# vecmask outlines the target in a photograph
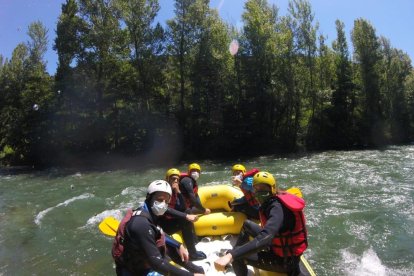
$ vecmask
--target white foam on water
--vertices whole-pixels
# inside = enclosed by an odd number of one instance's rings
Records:
[[[345,271],[346,275],[352,276],[356,275],[363,276],[384,276],[388,275],[387,272],[387,268],[382,264],[380,259],[372,248],[364,251],[362,257],[352,253],[347,250],[342,250],[341,254],[344,263]]]
[[[83,227],[94,226],[98,224],[104,219],[111,216],[115,218],[120,221],[123,217],[123,212],[119,209],[114,209],[112,210],[106,210],[100,213],[95,215],[88,219],[86,225]]]
[[[46,214],[54,209],[62,206],[66,206],[71,203],[78,200],[90,198],[94,197],[94,195],[90,193],[86,193],[69,199],[63,202],[56,205],[57,206],[50,207],[38,213],[35,218],[34,221],[37,225],[40,225],[42,220]]]
[[[126,213],[127,209],[131,208],[140,207],[145,203],[143,202],[138,202],[138,204],[134,203],[123,203],[116,209],[105,210],[89,218],[84,226],[80,227],[80,229],[85,229],[90,228],[94,229],[95,226],[102,222],[105,218],[109,217],[113,217],[119,221],[121,221]]]
[[[196,250],[202,251],[206,254],[207,258],[203,260],[198,261],[194,261],[195,264],[203,267],[206,276],[223,275],[235,275],[232,269],[227,269],[229,270],[223,272],[221,271],[217,271],[214,266],[214,261],[224,255],[225,251],[232,249],[236,241],[237,236],[230,235],[222,236],[223,240],[217,239],[219,240],[211,240],[210,238],[201,240],[196,246]],[[248,270],[248,275],[255,275],[252,267],[248,266],[249,272]]]
[[[129,195],[133,193],[134,194],[138,192],[140,192],[139,188],[133,187],[128,187],[124,189],[123,189],[121,193],[121,195],[126,196],[124,195]]]

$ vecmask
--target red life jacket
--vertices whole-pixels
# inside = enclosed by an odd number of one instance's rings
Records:
[[[174,209],[175,209],[175,207],[177,200],[177,194],[173,189],[172,194],[170,201],[168,205],[169,208]],[[166,214],[163,216],[167,219],[173,219],[174,217],[168,214]]]
[[[198,193],[198,186],[197,181],[192,178],[188,173],[181,173],[180,176],[180,182],[184,177],[188,177],[192,179],[193,181],[193,191],[194,195],[197,195]],[[186,208],[190,208],[193,207],[188,194],[187,194],[185,190],[180,188],[181,192],[185,200]]]
[[[247,190],[243,189],[241,189],[243,193],[246,200],[250,206],[255,207],[259,206],[259,202],[257,201],[253,195],[253,193]]]
[[[274,196],[274,200],[278,200],[282,205],[291,210],[295,217],[295,225],[293,230],[288,230],[275,236],[272,241],[272,247],[273,251],[276,255],[281,257],[300,256],[304,252],[308,245],[307,240],[307,232],[305,224],[305,218],[303,212],[305,205],[305,201],[301,198],[295,196],[291,194],[285,192],[281,192]],[[259,213],[260,217],[261,224],[263,227],[266,223],[267,219],[261,209]]]
[[[249,171],[244,174],[243,175],[243,179],[247,177],[253,176],[260,171],[256,168],[253,169]]]
[[[252,192],[244,189],[241,187],[240,187],[242,192],[243,192],[245,198],[249,205],[253,207],[256,207],[260,205],[258,201],[255,198]],[[243,174],[243,180],[248,177],[253,177],[257,172],[258,174],[259,170],[255,168]]]
[[[123,260],[122,256],[124,251],[125,243],[124,245],[125,239],[125,229],[127,224],[133,216],[140,215],[145,217],[150,220],[148,213],[141,210],[140,209],[136,210],[128,209],[126,214],[120,223],[115,237],[113,242],[112,249],[111,253],[115,263],[123,264]],[[163,256],[166,254],[165,236],[164,232],[160,229],[159,237],[156,241],[156,245],[160,251]],[[144,265],[149,268],[150,267],[148,263]]]

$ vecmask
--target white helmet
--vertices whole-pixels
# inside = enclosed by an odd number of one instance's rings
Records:
[[[152,182],[151,182],[147,190],[147,195],[150,195],[156,192],[165,192],[169,194],[171,197],[172,193],[172,190],[170,185],[167,181],[163,180],[156,180]]]

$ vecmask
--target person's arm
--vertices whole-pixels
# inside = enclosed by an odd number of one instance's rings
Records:
[[[172,208],[168,208],[166,212],[166,214],[170,215],[177,218],[182,218],[186,219],[187,215],[186,213],[182,212]]]
[[[188,197],[193,206],[200,212],[203,213],[205,213],[206,209],[202,206],[200,201],[198,197],[194,194],[192,180],[188,177],[186,177],[181,180],[181,186],[185,191],[185,193]]]
[[[133,224],[134,225],[128,226],[131,238],[131,242],[139,244],[147,257],[148,255],[148,262],[152,269],[162,274],[171,275],[194,275],[187,271],[181,269],[170,264],[166,258],[162,256],[156,244],[155,230],[149,222],[147,218],[142,217],[134,219]],[[170,241],[166,241],[167,243],[172,242]]]
[[[270,245],[275,235],[279,233],[284,221],[284,213],[281,205],[278,201],[274,201],[269,208],[269,216],[265,226],[257,236],[252,240],[245,244],[235,248],[229,252],[232,256],[232,259],[235,259],[244,257],[260,250]]]

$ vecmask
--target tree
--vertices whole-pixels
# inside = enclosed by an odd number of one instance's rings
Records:
[[[406,98],[407,102],[408,118],[410,122],[409,129],[408,127],[409,136],[409,140],[412,141],[414,140],[414,70],[412,69],[410,73],[407,77],[404,84],[405,88]]]
[[[192,108],[191,116],[192,120],[187,121],[185,128],[188,133],[189,144],[203,154],[207,153],[211,154],[211,149],[215,146],[217,155],[223,155],[223,149],[227,147],[230,141],[223,139],[224,123],[224,110],[227,105],[228,100],[233,91],[229,91],[229,79],[231,79],[234,71],[232,57],[228,50],[230,42],[228,27],[222,21],[219,17],[218,12],[209,8],[208,1],[198,0],[193,5],[191,11],[192,21],[196,23],[195,27],[195,32],[199,34],[199,43],[194,46],[194,64],[193,62],[190,78],[192,86],[190,101]]]
[[[379,63],[381,59],[380,50],[380,44],[376,35],[375,30],[369,22],[363,19],[357,19],[354,23],[354,27],[352,31],[351,36],[354,48],[354,58],[357,65],[357,74],[358,72],[357,82],[360,87],[360,106],[363,118],[359,124],[359,133],[364,145],[373,146],[382,145],[385,141],[384,135],[383,116],[380,104],[381,99],[379,85]]]
[[[265,149],[268,145],[268,141],[271,141],[275,132],[273,126],[274,113],[276,101],[276,93],[277,89],[280,84],[276,82],[277,76],[277,56],[279,52],[277,46],[277,7],[269,5],[267,1],[257,0],[250,0],[245,3],[245,11],[242,16],[244,24],[243,31],[243,35],[245,39],[242,43],[242,59],[244,71],[246,75],[246,86],[245,105],[241,107],[243,113],[243,119],[249,123],[242,128],[251,130],[246,134],[252,137],[246,137],[247,141],[253,137],[263,140],[257,143]],[[256,149],[257,153],[261,149]],[[256,135],[260,132],[260,136]]]
[[[301,90],[301,96],[303,99],[303,108],[311,111],[302,114],[307,115],[303,119],[302,126],[300,131],[304,131],[301,136],[302,139],[311,134],[315,114],[319,105],[315,83],[315,64],[317,48],[316,45],[316,33],[318,29],[318,23],[314,23],[314,15],[309,1],[305,0],[291,0],[289,2],[288,11],[292,19],[292,29],[294,34],[296,54],[299,56],[301,64],[299,68],[298,67],[301,78],[297,88]],[[304,126],[308,126],[305,131]]]
[[[79,10],[78,14],[82,28],[78,32],[79,42],[81,47],[77,55],[77,66],[75,74],[75,81],[76,87],[72,88],[80,94],[77,108],[80,110],[76,114],[82,114],[79,131],[83,134],[73,137],[79,140],[74,145],[88,151],[101,151],[111,147],[111,136],[113,132],[112,121],[117,116],[111,116],[114,111],[114,104],[117,94],[113,88],[116,84],[126,53],[124,50],[126,48],[125,37],[120,27],[120,23],[117,16],[117,12],[113,0],[101,0],[97,1],[85,0],[78,1]]]
[[[344,23],[339,20],[336,20],[337,39],[334,41],[332,46],[335,54],[335,65],[334,74],[335,78],[334,89],[331,100],[332,106],[329,121],[332,126],[332,140],[330,140],[329,144],[336,148],[346,148],[351,146],[356,139],[353,135],[354,131],[353,126],[353,122],[355,121],[354,114],[355,105],[356,105],[354,92],[353,91],[354,86],[352,82],[352,66],[345,34],[344,29]]]
[[[28,35],[30,39],[26,44],[20,44],[15,48],[10,62],[5,65],[2,71],[2,95],[5,101],[1,108],[1,133],[0,149],[9,149],[10,154],[6,157],[5,163],[16,162],[37,165],[48,162],[45,158],[52,148],[48,144],[53,130],[49,128],[50,118],[54,103],[54,96],[51,89],[52,85],[52,81],[46,70],[46,64],[44,60],[44,55],[47,49],[47,30],[42,23],[38,21],[30,24],[28,28]]]
[[[380,84],[382,102],[381,100],[384,117],[390,130],[388,135],[390,140],[394,143],[408,142],[409,134],[409,117],[407,108],[407,104],[405,88],[405,81],[412,69],[411,61],[407,54],[398,49],[392,48],[389,40],[383,37],[380,38],[382,62],[380,67],[381,77],[381,86]]]
[[[194,58],[189,54],[192,54],[194,47],[199,41],[196,33],[193,27],[195,25],[192,17],[190,11],[196,0],[175,0],[175,17],[167,22],[168,29],[167,30],[167,52],[170,57],[169,63],[169,67],[171,74],[170,81],[173,94],[178,93],[179,97],[179,106],[178,119],[181,125],[185,125],[187,112],[185,107],[190,103],[185,102],[187,101],[189,96],[189,80],[191,64],[193,64]],[[174,83],[174,79],[178,79],[178,83]]]

